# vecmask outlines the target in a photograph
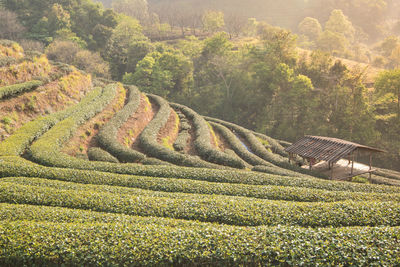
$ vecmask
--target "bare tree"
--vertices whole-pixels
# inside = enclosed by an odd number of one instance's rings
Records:
[[[230,36],[231,39],[233,35],[234,36],[239,36],[240,32],[241,34],[245,28],[247,24],[247,19],[243,16],[241,16],[237,14],[229,14],[225,16],[225,27]]]
[[[15,13],[5,9],[1,8],[0,9],[0,38],[3,39],[7,39],[14,40],[19,38],[24,31],[25,30],[23,26],[19,23],[17,16]]]

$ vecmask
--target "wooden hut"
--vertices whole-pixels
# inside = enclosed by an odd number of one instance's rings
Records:
[[[373,171],[372,166],[372,157],[374,153],[383,152],[385,151],[375,148],[366,146],[340,139],[327,137],[315,136],[311,136],[307,135],[302,138],[284,150],[289,153],[289,161],[294,160],[297,155],[308,161],[310,170],[317,161],[324,161],[328,163],[331,179],[333,178],[333,168],[335,163],[342,159],[347,159],[351,165],[351,170],[348,178],[365,173],[369,173],[370,178]],[[365,156],[365,155],[369,157],[369,168],[361,173],[354,173],[354,162],[360,156]]]

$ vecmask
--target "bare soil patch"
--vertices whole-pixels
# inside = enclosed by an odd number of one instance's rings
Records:
[[[126,90],[122,87],[118,87],[118,91],[116,96],[110,104],[101,112],[88,121],[78,129],[72,138],[68,141],[68,145],[64,146],[63,152],[71,156],[75,156],[79,153],[86,154],[89,148],[97,146],[97,142],[95,137],[98,133],[100,128],[113,117],[115,113],[121,109],[124,105],[126,97]]]
[[[74,104],[78,103],[81,99],[91,87],[91,82],[85,78],[82,78],[81,82],[73,89],[79,91],[79,94],[69,96],[62,93],[59,89],[59,85],[58,80],[51,82],[39,87],[31,92],[27,92],[18,96],[1,101],[0,102],[0,141],[2,141],[14,132],[24,124],[41,116],[45,116],[45,115],[60,111]]]
[[[167,142],[169,147],[173,149],[173,144],[175,141],[178,135],[179,131],[179,124],[178,117],[175,111],[171,108],[171,112],[167,122],[158,134],[157,139],[159,143],[164,145],[164,139]]]
[[[141,94],[140,103],[138,109],[122,126],[119,130],[117,135],[117,139],[119,142],[127,147],[131,147],[136,150],[140,151],[137,140],[140,134],[147,125],[153,118],[158,111],[158,106],[151,104],[148,99],[144,94]]]

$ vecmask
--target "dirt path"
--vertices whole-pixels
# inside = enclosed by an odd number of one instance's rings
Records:
[[[334,164],[333,169],[333,179],[338,180],[349,180],[349,178],[348,178],[351,174],[351,168],[352,164],[347,160],[346,159],[342,159],[340,160]],[[323,161],[313,166],[313,170],[323,173],[328,176],[330,177],[331,173],[331,171],[328,167],[328,163],[324,161]],[[356,162],[354,162],[353,175],[355,176],[366,172],[369,170],[369,166]],[[303,168],[308,168],[308,166],[303,166]]]
[[[217,131],[213,128],[214,133],[217,140],[218,148],[219,150],[224,152],[227,149],[232,149],[232,148],[229,144],[227,140]],[[215,146],[214,138],[211,138],[212,142],[214,143],[213,145]]]
[[[115,113],[121,109],[124,105],[126,97],[126,90],[122,87],[118,87],[117,95],[107,107],[103,111],[99,113],[80,127],[78,129],[72,138],[68,141],[67,145],[63,147],[63,152],[69,154],[67,155],[75,156],[78,154],[87,154],[88,148],[97,146],[96,138],[95,137],[98,133],[100,128],[113,117]]]
[[[157,139],[158,143],[159,143],[166,146],[171,149],[174,150],[173,145],[178,135],[179,131],[179,118],[175,111],[171,108],[171,112],[167,122],[157,135]]]
[[[150,121],[151,121],[158,110],[158,107],[150,103],[148,98],[145,95],[141,94],[140,103],[138,109],[122,126],[118,131],[117,138],[119,142],[127,147],[131,147],[136,150],[140,151],[138,145],[137,138]]]

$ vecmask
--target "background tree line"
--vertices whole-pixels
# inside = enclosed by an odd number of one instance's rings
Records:
[[[400,62],[400,42],[396,34],[396,20],[385,28],[381,27],[385,16],[398,7],[395,2],[379,0],[329,1],[322,8],[319,1],[292,1],[295,6],[301,7],[296,15],[297,21],[290,26],[296,34],[242,13],[234,13],[235,9],[246,10],[240,3],[231,3],[232,9],[222,12],[223,1],[214,1],[214,8],[221,4],[221,9],[210,9],[206,1],[193,10],[190,1],[177,1],[115,0],[104,3],[113,9],[104,9],[102,5],[88,0],[2,0],[0,14],[0,37],[20,41],[26,49],[44,50],[51,59],[75,65],[95,75],[108,77],[138,86],[144,91],[157,94],[192,107],[202,114],[224,119],[284,140],[293,141],[305,134],[333,136],[384,148],[390,152],[381,157],[381,166],[399,169],[400,155],[400,72],[396,69]],[[365,86],[365,69],[349,68],[334,56],[345,57],[387,68],[376,79],[374,90]],[[271,8],[279,14],[279,4],[272,1]],[[371,15],[375,9],[376,15],[368,22],[364,12]],[[307,49],[305,53],[299,51],[298,46]],[[248,9],[253,7],[246,2]],[[355,14],[347,15],[356,10]]]

